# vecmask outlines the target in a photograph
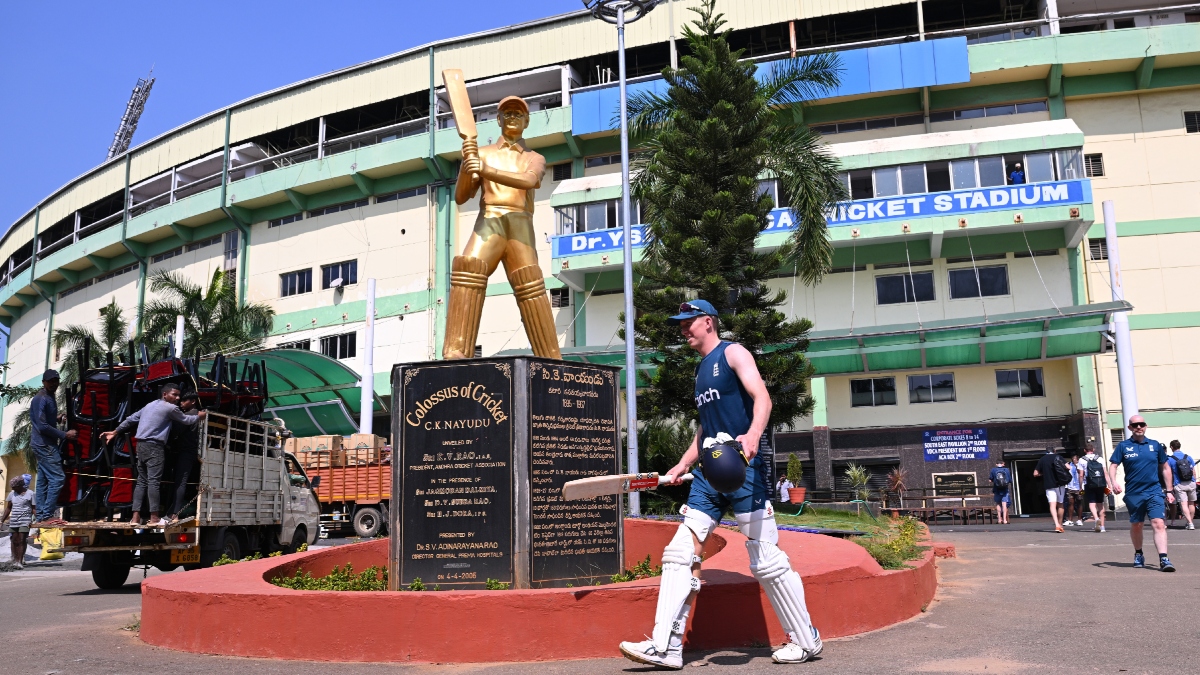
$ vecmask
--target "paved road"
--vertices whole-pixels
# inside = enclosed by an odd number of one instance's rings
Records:
[[[803,673],[1030,673],[1053,667],[1056,673],[1181,673],[1190,671],[1176,656],[1180,637],[1195,642],[1194,606],[1200,595],[1200,532],[1172,531],[1172,559],[1181,570],[1175,574],[1131,569],[1132,552],[1126,532],[1069,531],[1063,535],[1023,528],[949,532],[941,527],[935,538],[957,544],[959,559],[940,561],[940,595],[924,614],[898,626],[853,638],[828,641],[822,659],[789,668]],[[133,631],[123,631],[141,610],[138,588],[133,582],[117,594],[95,591],[88,574],[62,567],[0,574],[0,630],[6,649],[4,672],[82,674],[166,672],[183,674],[227,672],[248,667],[263,675],[330,672],[328,663],[278,662],[186,654],[155,648],[140,642]],[[598,674],[650,672],[621,658],[560,663],[481,666],[406,666],[386,664],[336,665],[339,675],[395,673]],[[703,673],[781,673],[786,667],[770,663],[768,650],[752,649],[686,654],[688,662],[707,666]],[[319,638],[296,636],[297,650],[319,650]],[[463,635],[464,640],[488,639],[486,635]]]

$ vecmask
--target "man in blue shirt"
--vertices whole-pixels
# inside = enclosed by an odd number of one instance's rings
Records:
[[[1174,494],[1179,507],[1187,521],[1186,530],[1194,530],[1194,514],[1197,495],[1195,472],[1195,461],[1189,456],[1182,452],[1180,440],[1171,440],[1170,447],[1172,452],[1167,461],[1172,471],[1174,482]]]
[[[1003,458],[996,461],[996,467],[992,468],[989,475],[989,479],[992,484],[994,502],[997,506],[1000,524],[1009,524],[1008,510],[1012,480],[1011,470],[1005,467]]]
[[[65,476],[59,446],[63,440],[75,440],[77,431],[73,430],[64,432],[58,428],[59,417],[55,395],[60,383],[59,372],[49,368],[42,377],[43,387],[31,400],[29,409],[31,421],[31,448],[37,460],[35,500],[37,510],[35,522],[47,522],[52,520],[57,509],[58,496],[65,481]]]
[[[1161,571],[1174,572],[1175,568],[1168,559],[1167,551],[1168,541],[1165,520],[1164,490],[1159,481],[1160,474],[1165,482],[1165,497],[1168,503],[1174,503],[1173,484],[1173,475],[1167,461],[1167,452],[1162,444],[1146,437],[1147,424],[1142,416],[1137,415],[1130,417],[1128,427],[1132,436],[1117,445],[1110,458],[1109,483],[1116,494],[1122,493],[1122,487],[1116,480],[1117,466],[1122,466],[1125,472],[1124,501],[1129,511],[1131,540],[1135,548],[1134,568],[1145,568],[1142,549],[1144,521],[1148,515],[1151,521],[1155,546],[1159,554]]]

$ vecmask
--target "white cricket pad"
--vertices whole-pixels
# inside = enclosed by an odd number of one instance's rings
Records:
[[[787,555],[771,542],[748,540],[746,544],[750,559],[750,569],[763,588],[783,628],[791,640],[810,652],[816,649],[810,618],[806,606],[802,579],[791,567]]]
[[[716,523],[709,515],[699,510],[683,505],[679,511],[684,517],[683,524],[693,532],[699,542],[703,543],[711,530],[715,527]]]
[[[690,608],[689,597],[700,589],[700,582],[692,573],[692,565],[700,563],[700,558],[694,554],[693,533],[687,526],[680,526],[675,535],[664,550],[662,558],[662,572],[656,612],[655,624],[651,638],[656,650],[665,653],[668,649],[672,635],[684,633]]]
[[[764,508],[750,513],[735,514],[741,533],[749,539],[774,544],[778,543],[778,532],[772,505],[768,500]]]

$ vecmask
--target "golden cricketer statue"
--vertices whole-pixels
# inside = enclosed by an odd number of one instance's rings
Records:
[[[529,123],[528,104],[521,97],[509,96],[500,101],[498,114],[502,137],[495,143],[479,148],[475,137],[472,118],[470,135],[463,133],[464,124],[458,124],[463,140],[463,159],[457,181],[455,198],[458,205],[466,203],[482,188],[479,216],[462,254],[452,260],[447,327],[442,353],[447,360],[473,357],[488,278],[503,261],[533,351],[536,356],[561,359],[553,317],[537,255],[532,217],[534,209],[534,191],[540,186],[545,170],[545,158],[523,146],[522,136]],[[465,100],[465,87],[460,93]]]

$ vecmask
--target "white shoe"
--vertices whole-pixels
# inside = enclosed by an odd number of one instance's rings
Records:
[[[18,571],[23,570],[25,566],[21,563],[14,563],[13,568],[14,569]]]
[[[678,670],[683,668],[682,653],[681,645],[677,647],[669,645],[666,653],[657,651],[651,639],[640,642],[621,642],[618,648],[626,658],[636,662],[667,669]]]
[[[810,652],[794,642],[790,642],[772,653],[772,660],[777,663],[802,663],[808,660],[811,656]]]
[[[1194,524],[1189,522],[1185,528],[1187,530],[1194,530],[1195,528]]]
[[[1063,524],[1065,526],[1074,526],[1074,522],[1069,520],[1065,520]]]
[[[819,655],[823,649],[823,644],[821,640],[819,631],[814,627],[812,627],[813,638],[815,645],[814,649],[810,653],[810,658]]]
[[[1084,525],[1084,521],[1081,519],[1076,522],[1076,523],[1078,526],[1082,526]]]
[[[1099,532],[1103,533],[1107,531],[1106,530],[1104,526],[1102,526],[1099,528]]]
[[[160,528],[164,528],[170,525],[170,521],[166,518],[161,518],[153,524],[153,527]]]

